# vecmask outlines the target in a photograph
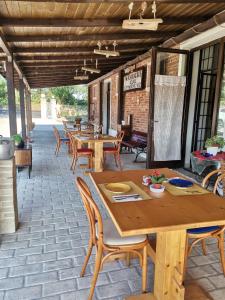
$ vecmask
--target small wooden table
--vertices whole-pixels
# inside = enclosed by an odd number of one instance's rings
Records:
[[[82,144],[88,144],[88,146],[89,148],[94,150],[94,166],[95,172],[99,172],[103,171],[104,158],[103,155],[103,144],[109,142],[107,143],[114,143],[120,140],[116,137],[111,136],[107,135],[100,135],[97,137],[96,138],[93,134],[85,136],[79,135],[75,135],[75,139],[76,138],[78,142],[79,148],[82,147]]]
[[[32,168],[32,146],[30,145],[25,145],[24,148],[15,148],[14,154],[15,156],[15,164],[17,168],[19,168],[28,167],[28,171],[29,177],[30,179],[30,175]]]
[[[182,282],[186,240],[186,229],[193,228],[218,225],[225,225],[225,200],[211,193],[197,195],[173,196],[167,191],[161,194],[155,194],[150,192],[148,188],[142,185],[142,176],[152,174],[152,170],[128,170],[130,171],[115,172],[109,171],[98,173],[91,173],[90,176],[103,202],[111,217],[121,236],[131,236],[141,234],[147,234],[156,233],[157,237],[155,261],[154,293],[137,296],[130,296],[125,300],[182,300],[186,299],[191,300],[196,300],[191,295],[190,291],[185,294],[185,289]],[[112,203],[100,189],[98,184],[116,182],[121,182],[124,181],[132,181],[148,193],[153,199],[140,201],[119,203]],[[160,172],[165,174],[168,178],[177,176],[177,174],[168,169],[160,169]],[[210,299],[206,297],[197,299]]]

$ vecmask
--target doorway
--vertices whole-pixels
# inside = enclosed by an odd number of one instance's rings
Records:
[[[204,148],[204,143],[207,138],[211,137],[212,133],[212,122],[214,110],[215,95],[216,89],[217,79],[217,75],[219,52],[220,44],[215,44],[204,48],[200,51],[199,66],[199,72],[198,77],[196,98],[195,111],[193,131],[192,146],[192,151],[200,150]]]
[[[109,131],[111,127],[111,81],[106,81],[105,83],[104,81],[103,87],[102,85],[103,90],[102,109],[102,113],[101,111],[102,117],[103,134],[109,134]]]
[[[150,91],[150,106],[149,121],[147,167],[149,168],[162,167],[179,167],[183,165],[184,161],[184,156],[186,136],[187,118],[187,91],[188,81],[189,51],[176,49],[161,48],[157,47],[152,49],[152,57]]]

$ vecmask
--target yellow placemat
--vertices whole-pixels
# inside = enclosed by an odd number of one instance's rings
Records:
[[[131,181],[126,181],[124,182],[119,182],[121,183],[128,184],[131,188],[129,192],[125,193],[127,195],[138,194],[141,196],[142,200],[152,199],[152,197],[144,191],[138,186],[133,182]],[[111,192],[110,191],[106,189],[105,185],[109,184],[110,183],[106,183],[104,184],[99,184],[98,186],[111,202],[116,203],[120,202],[119,201],[115,201],[113,197],[113,196],[117,196],[121,195],[122,196],[124,194],[119,194]],[[131,200],[134,201],[141,201],[139,200]],[[129,199],[128,201],[130,202]],[[122,201],[125,202],[127,201]]]
[[[193,186],[188,188],[183,189],[181,188],[177,188],[177,187],[173,185],[168,182],[163,182],[163,184],[166,188],[166,190],[170,193],[175,196],[182,196],[193,195],[197,195],[206,194],[210,192],[200,186],[196,184],[193,184]]]

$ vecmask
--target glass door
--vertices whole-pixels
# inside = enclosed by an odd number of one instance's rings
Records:
[[[192,147],[192,151],[199,150],[203,149],[205,141],[207,138],[211,137],[212,133],[212,121],[213,117],[215,100],[215,96],[217,81],[218,60],[219,56],[219,52],[220,44],[215,44],[205,48],[201,50],[200,54],[199,71],[198,82],[197,87],[196,106],[195,112],[194,125]]]
[[[188,80],[188,70],[189,52],[184,50],[160,48],[154,48],[152,54],[151,79],[150,94],[151,92],[150,107],[149,134],[148,145],[148,154],[147,167],[151,168],[160,167],[177,167],[182,165],[184,160],[184,151],[186,131],[186,121],[187,105],[186,100]]]

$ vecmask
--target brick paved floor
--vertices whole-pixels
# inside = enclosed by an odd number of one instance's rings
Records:
[[[93,268],[94,256],[92,256],[84,278],[80,278],[79,275],[86,251],[88,240],[88,223],[79,194],[74,184],[74,176],[69,169],[70,163],[65,147],[57,158],[53,155],[55,143],[50,126],[38,126],[34,132],[33,157],[33,168],[31,179],[27,179],[27,169],[18,174],[18,194],[20,227],[15,234],[4,235],[0,236],[1,241],[0,250],[0,299],[11,300],[41,299],[50,300],[87,300]],[[106,264],[100,274],[95,292],[95,299],[122,300],[124,295],[135,294],[141,291],[141,272],[138,261],[134,260],[129,268],[120,261]],[[187,279],[189,281],[195,280],[205,289],[209,291],[214,300],[225,300],[225,279],[222,273],[216,244],[213,242],[208,245],[208,256],[203,256],[199,247],[195,248],[189,260]],[[124,168],[144,168],[144,164],[132,164],[133,155],[123,155]],[[149,261],[148,268],[148,290],[152,290],[154,265]],[[101,209],[103,216],[106,216],[106,212],[99,201],[94,189],[93,194]],[[114,162],[108,161],[110,168],[114,168]],[[82,176],[82,172],[78,170],[76,174]],[[88,176],[84,177],[91,186]]]

